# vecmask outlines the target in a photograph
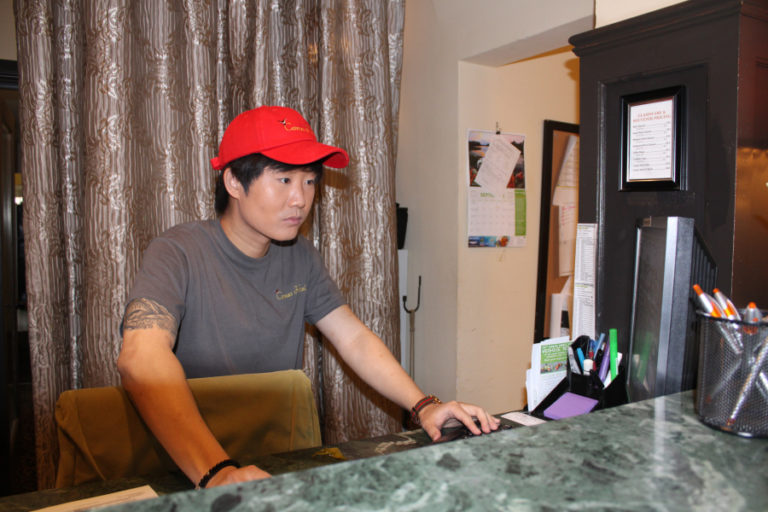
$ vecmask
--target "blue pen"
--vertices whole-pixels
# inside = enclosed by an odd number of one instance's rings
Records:
[[[580,367],[583,372],[584,364],[584,355],[582,350],[581,347],[577,347],[576,352],[579,362]]]
[[[605,333],[600,333],[597,343],[597,348],[599,349],[600,345],[601,346],[604,341],[605,337]]]

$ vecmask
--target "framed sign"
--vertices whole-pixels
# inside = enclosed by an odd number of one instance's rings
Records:
[[[680,86],[625,96],[621,98],[622,139],[621,150],[622,171],[621,190],[642,189],[680,189],[683,185],[683,153],[684,131],[683,126],[684,88]]]

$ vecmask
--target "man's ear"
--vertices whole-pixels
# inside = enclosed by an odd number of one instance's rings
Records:
[[[223,172],[222,178],[225,188],[230,196],[235,199],[240,199],[244,192],[243,187],[239,180],[235,177],[233,173],[229,167],[226,167]]]

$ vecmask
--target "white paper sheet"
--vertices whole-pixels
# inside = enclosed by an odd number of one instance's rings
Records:
[[[534,426],[539,424],[546,423],[546,421],[529,415],[522,412],[512,412],[501,415],[501,417],[522,425],[529,426]]]
[[[574,257],[577,222],[577,208],[574,203],[569,205],[563,205],[558,207],[559,232],[558,249],[558,271],[560,277],[565,276],[572,275],[574,270]]]
[[[97,507],[109,506],[136,501],[154,498],[158,496],[156,492],[148,485],[89,498],[74,501],[40,509],[34,512],[75,512]]]
[[[560,277],[573,274],[575,242],[577,224],[578,200],[578,187],[579,171],[578,167],[579,151],[579,137],[571,134],[568,138],[562,164],[559,171],[553,195],[552,204],[558,211],[558,273]]]
[[[568,307],[569,295],[561,293],[552,293],[550,299],[550,306],[549,331],[548,329],[549,336],[561,336],[561,326],[562,312],[563,310],[567,311]]]
[[[495,194],[500,194],[506,189],[508,182],[520,156],[521,151],[508,142],[505,138],[500,135],[495,135],[490,138],[490,143],[478,171],[475,181],[485,189]]]
[[[595,277],[597,230],[597,225],[580,223],[577,227],[577,232],[574,277],[573,306],[573,320],[571,328],[572,339],[574,339],[581,335],[586,335],[595,340]]]

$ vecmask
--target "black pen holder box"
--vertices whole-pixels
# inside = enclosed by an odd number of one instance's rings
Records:
[[[587,375],[579,374],[571,371],[570,364],[566,364],[566,376],[530,414],[541,419],[550,420],[542,413],[564,394],[568,392],[594,399],[598,401],[593,411],[625,404],[629,402],[626,388],[626,372],[623,365],[619,364],[617,377],[611,381],[607,387],[603,385],[597,374],[596,370]],[[577,348],[581,348],[586,354],[586,345],[590,339],[586,336],[581,336],[572,342],[571,346],[575,354]]]

